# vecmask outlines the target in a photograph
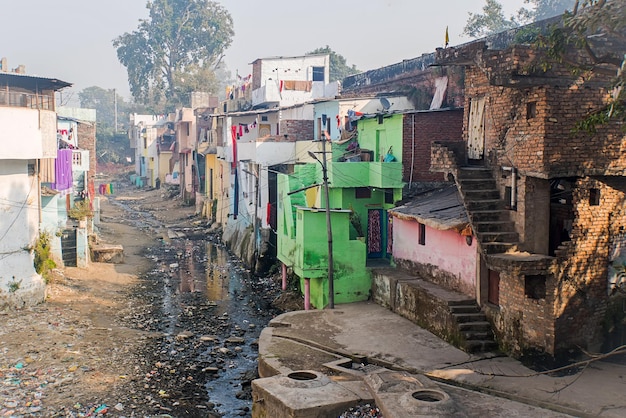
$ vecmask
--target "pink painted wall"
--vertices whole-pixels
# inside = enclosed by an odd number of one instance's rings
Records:
[[[466,242],[466,238],[453,230],[442,231],[426,226],[425,245],[418,244],[419,232],[418,222],[402,220],[394,217],[393,222],[393,254],[394,260],[406,260],[413,263],[436,266],[437,270],[446,272],[456,277],[458,281],[458,289],[469,295],[475,295],[475,288],[477,265],[477,244],[475,238],[469,247]]]

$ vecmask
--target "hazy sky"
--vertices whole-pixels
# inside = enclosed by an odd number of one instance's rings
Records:
[[[443,45],[446,25],[448,26],[451,46],[468,41],[461,33],[470,12],[480,12],[485,0],[451,0],[443,1],[409,0],[318,0],[313,2],[296,0],[220,0],[221,4],[230,12],[234,20],[235,34],[231,47],[227,50],[225,61],[231,73],[245,75],[251,72],[250,63],[257,58],[301,55],[316,48],[328,45],[362,71],[381,67],[419,56]],[[10,69],[24,64],[28,74],[56,78],[75,84],[72,88],[65,90],[65,97],[92,85],[108,89],[115,88],[125,97],[130,97],[125,68],[118,62],[112,40],[123,33],[135,30],[140,19],[148,16],[144,0],[0,0],[5,11],[0,28],[0,57],[7,57]],[[506,15],[510,16],[523,4],[523,0],[501,0]]]

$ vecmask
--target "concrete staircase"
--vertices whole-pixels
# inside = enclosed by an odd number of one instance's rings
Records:
[[[450,311],[457,324],[459,332],[463,339],[460,348],[469,353],[486,352],[498,350],[498,346],[494,339],[494,335],[491,326],[483,312],[482,313],[479,306],[474,300],[467,300],[465,301],[449,301],[449,307]]]
[[[490,169],[480,166],[459,167],[457,181],[475,236],[479,241],[484,254],[497,254],[516,249],[519,242],[519,237],[509,216],[509,212],[501,198],[494,179]]]

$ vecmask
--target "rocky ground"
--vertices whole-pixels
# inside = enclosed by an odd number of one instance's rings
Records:
[[[280,288],[273,278],[252,278],[239,262],[229,255],[203,220],[194,215],[194,207],[185,207],[167,190],[135,190],[122,184],[115,196],[102,204],[101,241],[124,245],[125,262],[121,264],[91,263],[87,269],[69,268],[55,270],[46,302],[38,306],[0,313],[0,416],[84,417],[89,416],[168,417],[250,416],[250,381],[256,377],[255,341],[264,325],[281,310],[271,306]],[[294,309],[299,307],[299,299],[282,296]]]

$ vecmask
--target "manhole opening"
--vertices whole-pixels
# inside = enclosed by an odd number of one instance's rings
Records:
[[[426,390],[423,390],[412,393],[412,397],[417,400],[425,402],[439,402],[445,399],[445,395],[439,392]]]
[[[311,380],[317,379],[317,375],[310,372],[300,371],[298,372],[293,372],[287,375],[290,379],[302,381]]]

